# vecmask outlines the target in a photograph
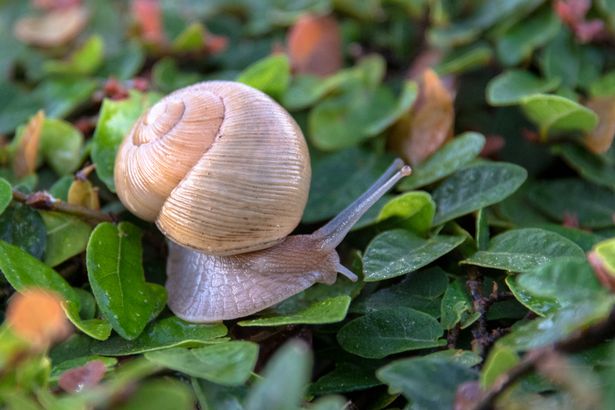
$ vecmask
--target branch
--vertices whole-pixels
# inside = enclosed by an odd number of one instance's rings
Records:
[[[96,223],[101,222],[113,222],[114,218],[110,215],[101,211],[90,209],[85,207],[64,202],[54,197],[47,192],[43,191],[35,192],[31,194],[26,194],[14,189],[13,194],[13,199],[18,202],[22,203],[36,209],[55,211],[79,217],[88,221]]]
[[[480,399],[472,409],[475,410],[490,410],[494,408],[495,402],[501,393],[502,393],[523,377],[533,371],[542,364],[542,360],[547,360],[555,354],[569,353],[576,353],[598,345],[606,340],[615,336],[615,308],[613,308],[606,319],[584,329],[580,329],[561,341],[555,343],[547,346],[531,350],[527,352],[519,363],[507,372],[501,375],[487,391],[482,395]]]

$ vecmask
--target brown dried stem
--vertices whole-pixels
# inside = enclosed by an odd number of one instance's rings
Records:
[[[26,194],[16,190],[13,190],[13,199],[18,202],[22,203],[36,209],[54,211],[76,216],[92,223],[107,222],[113,222],[114,218],[110,215],[101,211],[87,208],[82,206],[70,204],[62,201],[54,197],[49,193],[44,191],[35,192],[30,194]]]

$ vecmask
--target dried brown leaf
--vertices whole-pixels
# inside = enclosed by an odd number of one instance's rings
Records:
[[[70,330],[70,326],[61,305],[61,301],[60,297],[53,293],[42,289],[37,289],[33,288],[20,293],[15,294],[11,299],[8,306],[6,316],[6,322],[16,334],[27,342],[31,344],[33,348],[43,350],[54,342],[61,340],[69,334]]]
[[[31,118],[26,127],[13,158],[12,167],[13,165],[13,171],[18,178],[33,174],[36,170],[37,164],[38,149],[40,144],[40,139],[45,118],[44,112],[41,110]]]
[[[342,65],[341,37],[338,22],[331,16],[325,16],[303,15],[288,32],[287,47],[291,65],[296,72],[324,76],[332,74],[339,70]]]
[[[86,25],[88,18],[88,13],[85,7],[77,5],[72,7],[56,9],[50,11],[40,16],[32,16],[24,17],[18,20],[14,27],[14,33],[16,38],[25,43],[36,46],[43,47],[54,47],[64,45],[76,38]]]
[[[612,143],[615,136],[615,96],[609,96],[605,97],[592,97],[585,105],[592,110],[598,115],[599,121],[597,127],[590,133],[584,137],[583,141],[585,146],[591,151],[598,154],[608,151]]]
[[[99,360],[93,360],[82,366],[68,370],[61,375],[58,384],[65,391],[71,393],[77,393],[97,385],[103,378],[106,372],[105,364]]]
[[[72,182],[68,192],[67,202],[70,204],[82,206],[89,209],[98,210],[100,209],[100,203],[97,189],[87,180],[81,180],[77,179]]]
[[[411,165],[416,166],[433,154],[452,137],[452,133],[454,117],[453,96],[435,72],[427,69],[423,74],[419,87],[419,96],[408,114],[401,118],[393,129],[390,141],[392,148],[405,158]]]

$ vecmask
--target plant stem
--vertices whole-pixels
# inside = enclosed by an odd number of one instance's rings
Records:
[[[114,218],[110,215],[106,213],[81,206],[67,203],[56,198],[47,192],[43,191],[35,192],[31,194],[26,194],[14,189],[13,194],[13,199],[18,202],[22,203],[36,209],[55,211],[79,217],[87,221],[95,224],[101,222],[113,222]]]

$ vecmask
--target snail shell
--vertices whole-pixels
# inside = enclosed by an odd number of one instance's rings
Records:
[[[239,83],[220,81],[199,83],[176,91],[164,98],[142,115],[120,147],[115,164],[115,185],[121,201],[131,212],[145,220],[154,221],[162,232],[177,244],[212,255],[232,255],[264,249],[279,243],[298,225],[307,201],[311,175],[309,155],[301,130],[289,114],[264,93]]]

